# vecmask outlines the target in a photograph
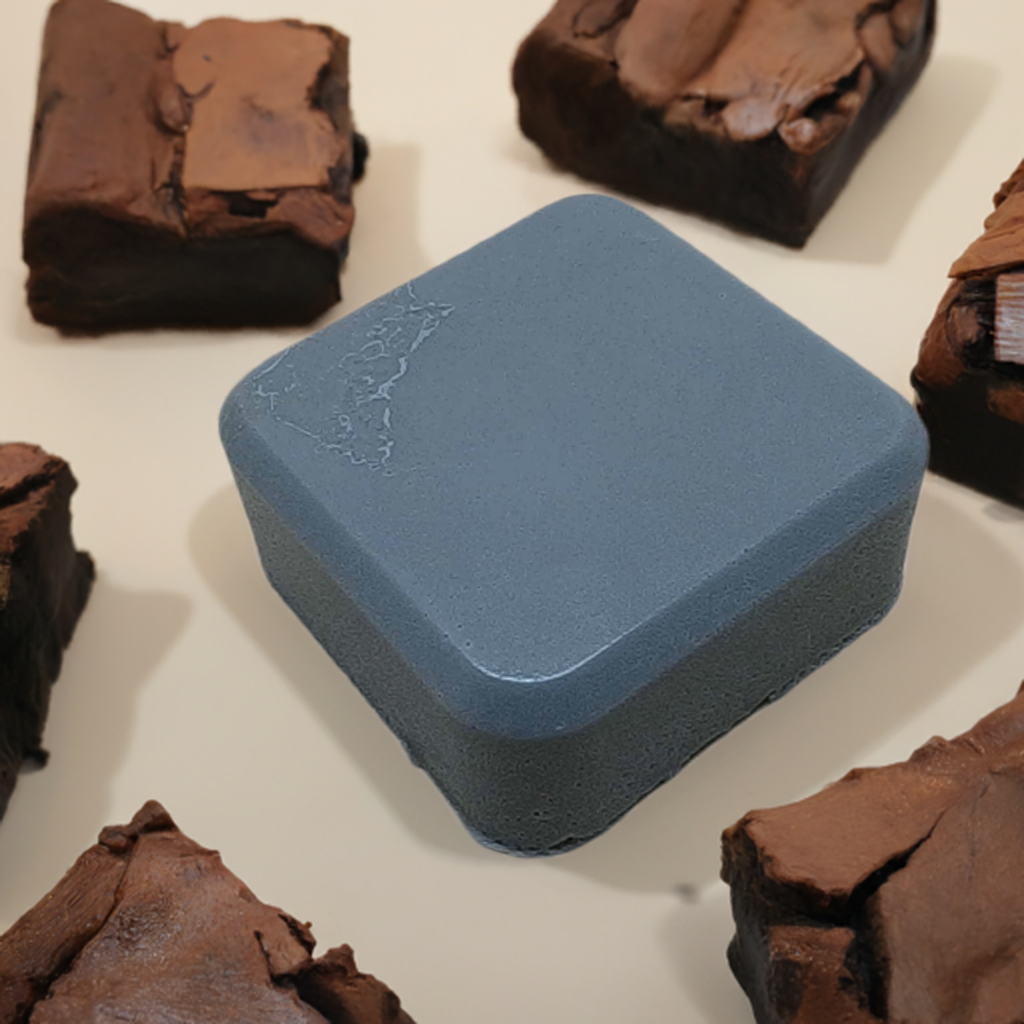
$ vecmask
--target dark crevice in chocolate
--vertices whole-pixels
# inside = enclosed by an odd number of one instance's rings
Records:
[[[280,913],[278,917],[287,927],[289,931],[296,941],[306,949],[307,953],[312,954],[315,947],[315,943],[309,930],[310,924],[303,926],[297,920],[284,913]]]
[[[729,100],[720,99],[709,96],[692,94],[683,94],[678,102],[693,103],[701,103],[701,115],[709,121],[720,123],[720,115],[729,104]]]
[[[845,965],[856,982],[869,1010],[883,1021],[887,1019],[888,966],[879,949],[873,921],[872,900],[887,881],[905,868],[914,854],[931,836],[942,818],[941,814],[927,835],[905,852],[893,858],[871,875],[853,891],[847,910],[845,925],[855,932],[855,938],[848,951]]]
[[[228,205],[228,209],[231,215],[256,219],[265,219],[269,210],[276,206],[280,199],[279,194],[267,199],[257,198],[246,192],[236,193],[217,193],[223,196]]]
[[[370,152],[369,144],[367,138],[359,132],[354,132],[352,138],[352,182],[358,182],[363,177]]]
[[[257,929],[253,934],[261,954],[266,965],[268,978],[273,982],[279,981],[279,975],[275,972],[273,968],[271,955],[265,943],[263,934]]]
[[[184,97],[192,104],[201,101],[210,95],[216,83],[215,80],[211,80],[198,91],[192,94],[182,86],[179,87]]]
[[[52,483],[54,478],[49,474],[35,474],[19,480],[17,484],[9,488],[0,488],[0,510],[25,501],[32,493]]]
[[[847,75],[837,80],[832,91],[812,102],[803,112],[803,117],[820,122],[829,114],[838,113],[837,108],[840,101],[848,94],[857,90],[863,66],[863,61]]]
[[[934,826],[925,836],[906,851],[895,856],[874,872],[855,888],[851,894],[845,910],[840,919],[840,923],[848,927],[856,929],[859,922],[863,921],[867,903],[892,876],[906,867],[914,853],[929,839],[934,830]],[[936,826],[944,815],[940,815],[936,820]]]
[[[183,182],[183,172],[185,156],[185,139],[183,137],[176,142],[173,162],[170,169],[168,185],[162,191],[166,200],[165,206],[172,212],[176,220],[187,230],[186,221],[186,210],[187,206]],[[186,100],[189,105],[189,110],[191,115],[191,100]]]
[[[139,837],[143,834],[177,830],[177,826],[171,817],[162,806],[155,801],[149,800],[128,824],[120,826],[108,826],[102,830],[98,840],[99,844],[116,853],[133,851]]]

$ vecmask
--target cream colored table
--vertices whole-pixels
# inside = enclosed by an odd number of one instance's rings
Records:
[[[624,1024],[740,1024],[753,1018],[724,961],[731,928],[726,890],[717,880],[719,831],[748,809],[797,799],[858,764],[899,759],[933,733],[954,734],[1013,693],[1024,672],[1024,515],[934,477],[925,482],[903,597],[887,620],[786,697],[736,729],[594,843],[560,858],[524,862],[486,851],[469,839],[439,794],[265,583],[217,436],[218,405],[242,374],[305,332],[149,333],[68,342],[29,319],[24,300],[18,235],[44,0],[6,0],[0,7],[0,439],[34,441],[69,459],[81,483],[75,502],[75,536],[99,563],[99,579],[56,690],[46,740],[53,757],[45,771],[22,778],[0,833],[0,929],[8,926],[49,888],[105,823],[125,821],[147,797],[162,800],[187,832],[212,848],[264,899],[312,922],[322,946],[350,941],[362,966],[392,983],[420,1024]],[[905,394],[920,335],[936,307],[950,262],[979,231],[994,190],[1024,155],[1020,97],[1024,92],[1024,7],[1019,0],[944,0],[936,54],[916,91],[875,146],[805,250],[796,254],[669,211],[652,214]],[[373,148],[367,176],[355,193],[359,214],[338,317],[539,208],[590,186],[551,167],[518,133],[508,70],[517,43],[546,10],[548,0],[141,0],[153,15],[192,21],[222,13],[257,19],[285,15],[333,24],[353,37],[353,108]]]

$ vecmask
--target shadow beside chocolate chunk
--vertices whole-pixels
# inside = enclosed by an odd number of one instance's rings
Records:
[[[330,28],[289,21],[251,23],[221,17],[188,29],[104,0],[59,0],[50,11],[45,34],[25,205],[24,256],[29,266],[28,301],[34,318],[74,333],[152,325],[227,326],[310,322],[340,299],[339,274],[354,219],[350,188],[366,157],[366,141],[354,133],[348,100],[348,39]]]
[[[44,764],[47,756],[40,746],[49,704],[50,690],[60,671],[63,655],[89,594],[95,573],[90,555],[75,551],[71,536],[70,498],[77,484],[66,462],[28,444],[0,444],[0,818],[4,812],[23,764]]]
[[[837,196],[860,157],[915,83],[929,55],[935,28],[935,0],[897,0],[883,4],[862,0],[823,3],[818,0],[559,0],[520,47],[513,73],[522,129],[553,161],[581,175],[656,203],[677,207],[793,247],[802,245]]]
[[[245,1022],[249,1024],[413,1024],[396,995],[372,976],[357,971],[351,948],[344,944],[313,960],[314,939],[308,927],[279,909],[263,904],[222,864],[219,855],[184,836],[161,805],[150,800],[127,825],[107,827],[54,889],[0,938],[0,1019],[7,1024],[69,1024],[82,1021],[119,1020],[140,1024]]]
[[[903,763],[875,769],[857,769],[811,798],[772,810],[752,811],[723,834],[723,879],[730,885],[737,932],[729,950],[730,964],[750,998],[759,1024],[878,1024],[882,1022],[958,1022],[1012,1024],[1024,1019],[1024,891],[1020,883],[1024,845],[1024,688],[1016,698],[952,741],[934,737]]]
[[[1024,162],[994,196],[995,210],[985,222],[985,231],[954,264],[950,271],[952,281],[924,338],[911,380],[918,395],[918,408],[929,431],[931,443],[930,467],[933,471],[1009,503],[1024,507]]]

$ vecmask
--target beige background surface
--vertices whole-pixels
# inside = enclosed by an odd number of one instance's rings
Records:
[[[0,928],[6,927],[49,888],[105,823],[124,821],[149,796],[162,800],[186,831],[221,854],[260,897],[312,922],[322,948],[348,940],[362,965],[392,983],[420,1024],[550,1024],[564,1020],[603,1024],[741,1024],[753,1018],[723,959],[731,927],[725,888],[716,881],[719,831],[748,809],[797,799],[855,765],[902,758],[932,733],[954,734],[1013,693],[1024,672],[1024,515],[936,478],[926,479],[901,602],[885,622],[779,702],[733,731],[595,843],[557,859],[526,862],[487,852],[469,839],[434,788],[264,582],[216,434],[217,411],[228,390],[248,369],[307,332],[151,333],[69,342],[31,321],[24,303],[18,232],[44,0],[4,0],[0,13],[0,439],[34,441],[69,459],[81,483],[74,503],[76,539],[98,560],[99,579],[58,685],[48,730],[49,768],[22,779],[0,833]],[[979,231],[993,191],[1023,155],[1024,7],[1019,0],[944,0],[936,53],[921,82],[804,251],[790,252],[672,212],[652,214],[905,394],[918,342],[943,290],[946,268]],[[359,214],[338,317],[548,203],[591,187],[551,167],[517,131],[508,70],[517,43],[548,7],[543,0],[140,0],[151,14],[193,21],[223,13],[258,19],[285,14],[333,24],[353,38],[353,102],[359,126],[372,142],[370,170],[355,194]]]

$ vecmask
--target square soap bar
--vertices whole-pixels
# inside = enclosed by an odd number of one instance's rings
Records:
[[[434,779],[474,835],[487,845],[526,855],[570,849],[599,833],[714,739],[793,684],[882,616],[898,595],[908,530],[926,460],[925,432],[910,405],[860,367],[642,213],[615,200],[590,195],[556,203],[262,364],[233,390],[222,410],[222,437],[271,582]]]
[[[71,331],[96,331],[142,326],[226,326],[310,322],[340,299],[338,276],[354,218],[350,186],[360,173],[366,145],[354,132],[348,101],[348,39],[332,29],[291,20],[254,23],[220,17],[189,29],[104,0],[57,0],[46,23],[26,195],[23,247],[29,269],[28,304],[35,319]]]

